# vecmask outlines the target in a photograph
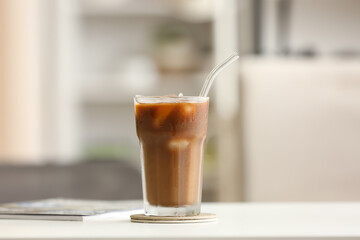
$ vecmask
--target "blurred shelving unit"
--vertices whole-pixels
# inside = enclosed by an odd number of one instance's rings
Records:
[[[234,0],[231,5],[217,8],[218,14],[215,20],[214,2],[224,4],[220,1],[195,0],[189,1],[176,0],[172,1],[162,0],[151,1],[145,0],[82,0],[76,1],[66,0],[52,3],[48,2],[48,13],[55,9],[56,14],[48,14],[46,24],[55,34],[49,34],[47,42],[54,42],[46,52],[46,61],[53,64],[46,76],[55,80],[48,83],[46,109],[51,113],[46,118],[48,135],[45,149],[50,152],[49,156],[60,157],[70,162],[77,159],[88,160],[99,160],[106,159],[127,160],[139,166],[139,148],[135,128],[133,98],[136,94],[145,95],[156,95],[177,94],[181,92],[185,95],[198,95],[206,76],[212,68],[214,61],[218,62],[228,53],[235,50],[237,31],[232,29],[236,24],[229,25],[229,19],[237,24],[237,12],[240,5]],[[227,97],[215,97],[220,94],[217,90],[211,100],[204,175],[204,200],[215,200],[215,196],[219,196],[219,164],[218,160],[220,141],[227,150],[226,141],[219,140],[219,110],[225,110],[217,102],[226,102]],[[234,74],[227,74],[222,77],[225,81],[218,85],[225,85],[234,79]],[[235,164],[239,155],[233,153],[232,160],[226,155],[225,158]],[[228,175],[227,169],[222,169],[228,179],[235,171]],[[234,120],[231,124],[223,123],[230,128],[237,124]],[[221,164],[232,170],[234,165]],[[229,134],[236,135],[237,131],[230,130]],[[221,29],[230,36],[221,34]],[[247,21],[239,21],[245,25]],[[233,152],[233,148],[225,151]],[[237,89],[230,87],[232,91]]]
[[[171,94],[198,95],[204,80],[212,65],[212,26],[213,22],[212,1],[150,1],[138,0],[134,1],[116,0],[97,1],[93,0],[81,0],[79,7],[79,20],[81,28],[81,57],[83,63],[80,78],[81,85],[79,102],[80,112],[80,128],[83,157],[91,159],[104,159],[111,158],[130,161],[139,167],[139,150],[135,127],[133,97],[137,95],[166,95]],[[207,196],[214,195],[212,181],[204,181],[205,200]],[[209,169],[209,179],[214,164],[210,163],[205,172]],[[212,159],[213,149],[207,152],[208,158]],[[212,131],[209,125],[208,139],[211,139]],[[213,141],[209,140],[210,145],[214,146]]]

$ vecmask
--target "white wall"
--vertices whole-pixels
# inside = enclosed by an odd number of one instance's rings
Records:
[[[241,71],[244,126],[245,183],[245,192],[246,200],[253,201],[315,201],[360,200],[360,60],[346,61],[323,59],[314,60],[282,59],[268,58],[270,59],[243,59]]]
[[[297,50],[302,48],[313,47],[317,49],[321,53],[327,54],[334,51],[354,49],[360,52],[360,1],[354,0],[296,0],[291,10],[290,29],[290,35],[289,44],[292,49]]]
[[[288,23],[282,23],[288,27],[288,35],[286,39],[282,39],[284,46],[278,46],[279,40],[279,31],[281,31],[281,26],[279,26],[280,8],[281,0],[264,0],[262,6],[262,14],[261,45],[262,49],[265,54],[273,54],[280,50],[281,47],[288,47],[291,52],[298,52],[306,50],[312,50],[319,54],[327,55],[340,51],[355,51],[360,52],[360,13],[360,1],[354,0],[294,0],[290,1],[289,16]]]

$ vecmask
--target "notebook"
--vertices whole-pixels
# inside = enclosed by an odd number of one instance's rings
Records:
[[[47,199],[43,200],[19,202],[3,204],[0,204],[0,219],[18,219],[41,220],[51,220],[74,221],[92,221],[115,220],[127,218],[132,214],[138,214],[143,213],[143,202],[139,200],[121,201],[104,201],[90,200],[68,199],[57,198],[55,199]]]

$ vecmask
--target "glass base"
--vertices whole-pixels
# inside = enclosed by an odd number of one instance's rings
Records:
[[[145,215],[160,216],[190,216],[199,215],[200,213],[200,204],[194,205],[187,205],[179,207],[169,207],[155,206],[148,204],[145,203],[144,209],[145,211]]]

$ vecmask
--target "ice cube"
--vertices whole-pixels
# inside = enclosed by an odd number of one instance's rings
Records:
[[[154,124],[156,127],[160,127],[164,122],[169,115],[173,109],[175,107],[172,105],[168,105],[170,106],[162,106],[157,108],[155,112],[154,123]]]
[[[189,115],[194,113],[195,109],[195,106],[192,104],[183,104],[182,108],[182,112],[183,111],[185,115]]]
[[[171,150],[181,150],[185,149],[189,145],[189,141],[185,139],[173,139],[169,141],[168,145]]]

